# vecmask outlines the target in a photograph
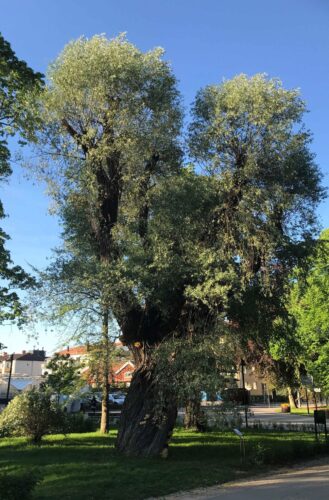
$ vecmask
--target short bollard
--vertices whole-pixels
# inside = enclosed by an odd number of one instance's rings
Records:
[[[240,439],[240,455],[241,463],[245,461],[245,445],[244,436],[242,432],[239,429],[235,428],[234,427],[233,431]]]
[[[314,410],[314,423],[315,433],[316,439],[320,439],[319,438],[320,431],[322,426],[324,431],[326,442],[328,438],[328,437],[326,421],[326,411],[324,410]],[[321,425],[320,426],[320,427],[317,426]]]

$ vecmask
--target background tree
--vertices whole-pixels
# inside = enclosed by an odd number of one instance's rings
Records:
[[[44,373],[44,379],[43,386],[48,390],[57,396],[58,402],[61,395],[71,395],[84,385],[84,381],[82,380],[80,371],[82,367],[78,361],[71,358],[70,355],[64,355],[56,353],[46,365],[47,372]]]
[[[4,181],[11,173],[10,154],[7,137],[14,136],[17,132],[20,136],[20,143],[33,140],[36,124],[35,102],[34,98],[42,86],[42,75],[33,71],[24,61],[18,59],[9,44],[0,33],[0,181]],[[0,321],[22,318],[23,309],[15,289],[30,287],[33,282],[29,276],[18,266],[14,266],[11,260],[9,251],[5,248],[5,244],[9,237],[0,227],[0,276],[3,281],[0,290]],[[0,218],[4,218],[5,214],[3,206],[0,200]]]
[[[329,395],[329,376],[328,372],[329,360],[329,240],[329,229],[325,229],[321,234],[314,254],[309,260],[309,269],[306,274],[301,268],[296,271],[291,290],[290,310],[297,323],[296,336],[302,348],[301,360],[308,374],[313,376],[315,385],[321,388],[324,394]]]
[[[109,405],[108,401],[110,364],[114,348],[114,342],[119,334],[118,329],[110,309],[106,317],[106,337],[101,327],[104,323],[104,316],[103,299],[109,294],[110,283],[105,266],[100,263],[97,256],[88,254],[83,243],[75,248],[68,239],[65,243],[65,248],[58,249],[53,253],[54,261],[42,272],[35,270],[38,275],[38,290],[29,297],[31,316],[35,319],[40,317],[65,332],[69,332],[69,340],[66,333],[66,340],[89,343],[91,357],[97,365],[97,380],[103,393],[103,400],[107,402],[102,407],[101,426],[102,432],[107,432],[109,423]]]

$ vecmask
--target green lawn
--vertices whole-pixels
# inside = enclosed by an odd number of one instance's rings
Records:
[[[136,500],[223,482],[252,474],[272,466],[309,458],[315,454],[329,451],[316,444],[312,434],[304,433],[258,431],[250,430],[246,436],[247,459],[245,464],[240,464],[239,447],[239,440],[232,432],[200,434],[179,430],[175,432],[168,459],[128,459],[117,454],[114,448],[115,431],[111,432],[108,437],[96,433],[84,434],[74,434],[64,437],[60,435],[47,437],[41,447],[32,446],[23,438],[0,439],[0,467],[10,473],[38,469],[43,479],[37,487],[33,499],[77,499],[81,500],[104,499]]]

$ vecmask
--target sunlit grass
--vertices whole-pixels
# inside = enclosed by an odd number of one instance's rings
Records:
[[[96,433],[47,436],[40,447],[35,447],[22,438],[0,439],[0,467],[6,467],[8,472],[38,469],[43,479],[35,491],[34,499],[77,499],[81,500],[104,499],[136,500],[223,482],[253,474],[273,464],[281,464],[301,458],[305,460],[321,450],[315,444],[314,435],[306,433],[265,431],[250,430],[246,435],[246,462],[241,464],[238,438],[231,432],[196,433],[177,429],[173,438],[168,459],[128,459],[118,454],[114,448],[116,432],[112,431],[106,436]]]

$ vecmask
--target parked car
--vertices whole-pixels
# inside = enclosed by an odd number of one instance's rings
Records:
[[[110,405],[117,408],[118,407],[122,407],[123,403],[124,405],[125,398],[125,394],[121,393],[117,392],[119,393],[110,393],[109,395],[109,399]]]
[[[90,393],[86,395],[81,399],[81,411],[88,412],[97,412],[101,411],[101,398],[99,394],[97,393]]]

